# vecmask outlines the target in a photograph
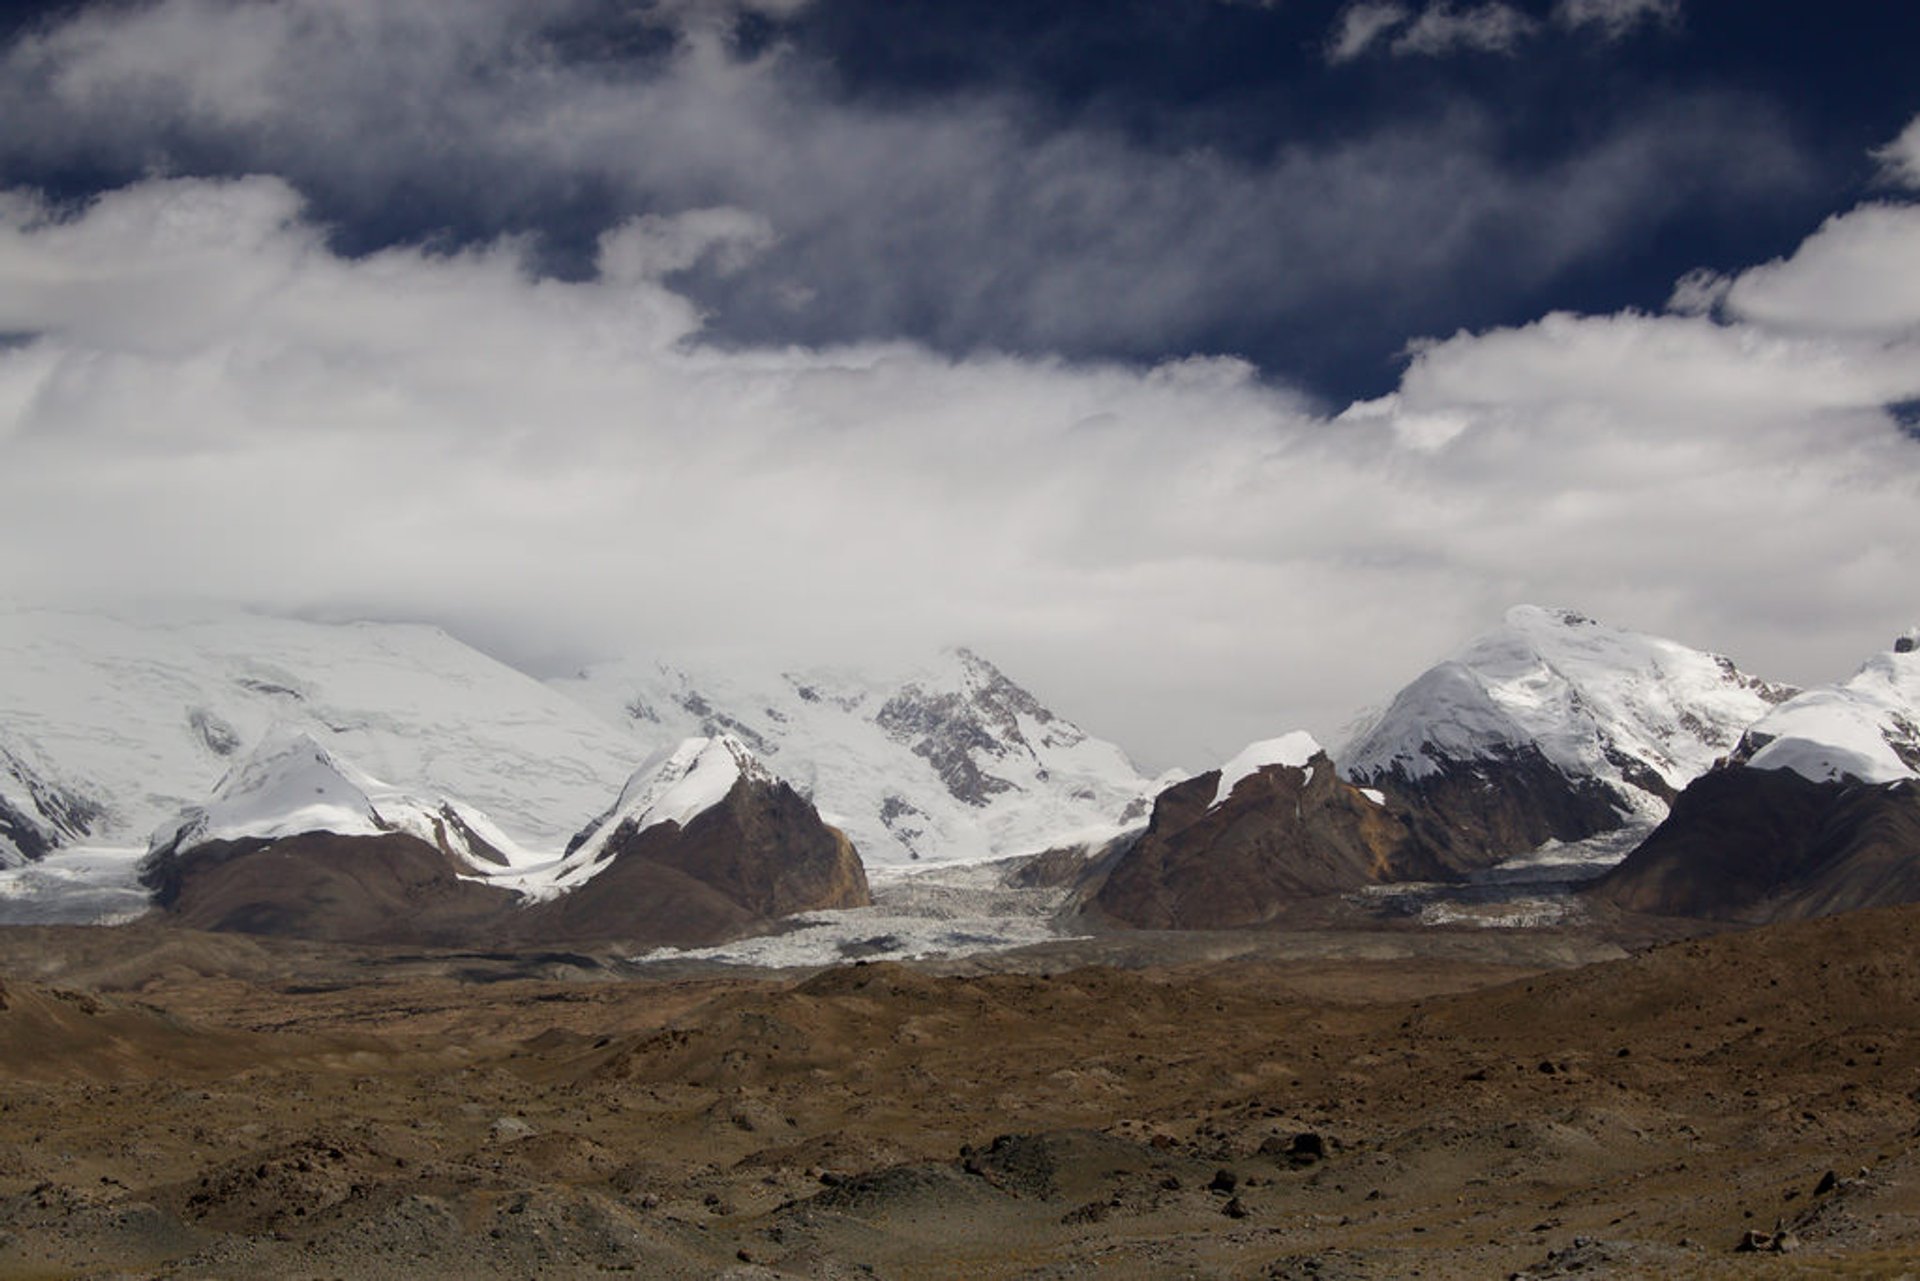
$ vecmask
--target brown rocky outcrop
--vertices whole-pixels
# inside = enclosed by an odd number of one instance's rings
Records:
[[[1689,785],[1676,800],[1668,818],[1618,866],[1585,890],[1594,899],[1634,912],[1746,922],[1802,919],[1870,907],[1920,902],[1920,784],[1912,780],[1872,785],[1812,781],[1790,770],[1731,767],[1712,771]]]
[[[781,917],[805,910],[859,906],[871,902],[861,862],[846,836],[828,826],[791,787],[762,775],[741,775],[723,800],[686,821],[616,829],[599,852],[597,873],[558,898],[530,903],[512,891],[475,880],[473,866],[455,853],[404,833],[348,836],[317,832],[271,840],[218,841],[162,850],[148,860],[144,878],[171,919],[194,928],[346,942],[462,946],[563,942],[685,946],[712,944],[770,928]]]
[[[155,901],[175,922],[196,929],[274,935],[342,942],[442,944],[472,943],[497,931],[518,900],[511,892],[460,879],[448,854],[411,835],[350,836],[315,832],[277,839],[208,842],[150,860],[143,879],[155,892]]]
[[[1398,768],[1373,776],[1368,782],[1403,807],[1420,838],[1451,869],[1462,872],[1489,866],[1534,849],[1549,840],[1574,842],[1617,829],[1622,825],[1624,808],[1613,790],[1598,778],[1569,776],[1530,744],[1492,751],[1474,760],[1445,760],[1436,771],[1415,780]]]
[[[846,835],[824,823],[810,804],[784,782],[742,774],[721,802],[694,816],[684,827],[670,821],[643,828],[625,823],[608,838],[598,858],[604,865],[585,885],[559,898],[527,909],[517,927],[529,937],[558,940],[617,939],[676,946],[714,943],[767,928],[775,919],[802,911],[866,906],[872,902],[861,862]]]
[[[1403,811],[1377,802],[1338,777],[1330,760],[1320,752],[1303,768],[1270,764],[1240,780],[1226,799],[1214,804],[1221,774],[1215,770],[1180,783],[1159,794],[1146,832],[1118,858],[1090,902],[1098,912],[1129,925],[1158,929],[1235,928],[1262,924],[1296,901],[1391,881],[1445,877],[1448,871],[1421,841]]]

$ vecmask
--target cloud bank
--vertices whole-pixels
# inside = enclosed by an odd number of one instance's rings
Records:
[[[1825,680],[1914,620],[1910,562],[1920,543],[1920,447],[1889,408],[1920,396],[1920,216],[1902,197],[1862,205],[1813,230],[1794,254],[1711,282],[1684,311],[1572,316],[1420,343],[1394,393],[1331,415],[1230,357],[1134,366],[1003,355],[952,358],[911,342],[725,347],[704,340],[702,310],[674,283],[690,266],[740,272],[771,251],[774,233],[758,212],[722,205],[627,221],[601,239],[592,273],[574,281],[543,276],[525,239],[343,256],[285,180],[260,176],[227,181],[151,178],[71,209],[16,191],[0,205],[0,552],[0,595],[85,602],[188,596],[298,610],[439,619],[512,655],[734,650],[849,662],[955,641],[979,646],[1097,731],[1120,738],[1150,763],[1214,764],[1251,739],[1302,726],[1325,736],[1517,600],[1543,600],[1724,650],[1769,676]]]

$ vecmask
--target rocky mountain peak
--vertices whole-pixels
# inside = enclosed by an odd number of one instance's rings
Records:
[[[741,786],[774,785],[778,780],[737,737],[723,735],[689,738],[648,758],[629,778],[614,805],[591,822],[567,846],[568,859],[585,867],[605,857],[610,842],[619,831],[637,832],[666,823],[684,829],[696,816],[726,801]]]

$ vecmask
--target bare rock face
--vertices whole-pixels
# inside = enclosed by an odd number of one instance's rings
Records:
[[[106,813],[105,807],[87,796],[51,782],[4,746],[0,746],[0,867],[40,859],[58,847],[89,835]],[[16,793],[10,801],[8,792]]]
[[[517,904],[512,892],[460,879],[448,854],[416,837],[400,833],[371,836],[313,832],[271,840],[214,841],[150,860],[143,879],[155,892],[155,902],[177,923],[190,928],[364,943],[469,944],[493,935]]]
[[[1329,757],[1317,752],[1304,767],[1270,764],[1240,779],[1225,799],[1217,799],[1222,772],[1215,770],[1180,783],[1159,794],[1146,832],[1119,857],[1091,902],[1099,912],[1133,926],[1157,929],[1237,928],[1265,923],[1294,901],[1391,881],[1444,877],[1448,872],[1419,839],[1403,812],[1380,803],[1338,777]]]
[[[952,797],[977,808],[987,805],[993,796],[1015,790],[1015,784],[991,772],[993,760],[1014,752],[1033,753],[1022,727],[1023,718],[1052,740],[1069,745],[1084,738],[1078,729],[1058,720],[1028,692],[976,654],[962,648],[955,653],[966,679],[963,690],[933,691],[911,682],[892,695],[877,714],[876,723],[896,741],[907,744],[933,767]]]
[[[1630,911],[1746,922],[1803,919],[1859,909],[1920,901],[1920,783],[1909,779],[1873,785],[1811,780],[1792,770],[1731,767],[1710,772],[1694,782],[1675,800],[1670,817],[1619,865],[1585,891],[1595,899]]]
[[[1596,778],[1571,774],[1551,763],[1531,744],[1489,750],[1476,760],[1450,760],[1418,779],[1395,767],[1367,780],[1405,809],[1422,839],[1451,870],[1463,872],[1487,866],[1533,849],[1550,840],[1573,842],[1614,830],[1623,822],[1616,791]]]
[[[721,801],[681,823],[623,824],[602,844],[597,860],[603,865],[586,883],[559,898],[528,908],[514,928],[525,937],[557,940],[614,939],[678,946],[715,943],[764,929],[777,918],[808,910],[866,906],[872,902],[861,861],[844,834],[822,822],[814,808],[787,784],[766,776],[742,773]]]

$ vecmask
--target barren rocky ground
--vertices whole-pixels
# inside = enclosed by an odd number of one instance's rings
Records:
[[[1606,931],[1379,930],[1110,936],[943,967],[872,964],[777,976],[645,970],[588,954],[418,952],[280,942],[151,926],[0,930],[0,1277],[612,1276],[1150,1277],[1899,1276],[1920,1270],[1920,910],[1898,909],[1621,951]]]

